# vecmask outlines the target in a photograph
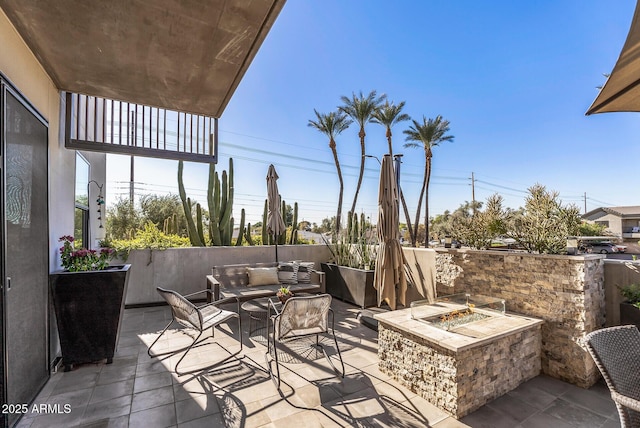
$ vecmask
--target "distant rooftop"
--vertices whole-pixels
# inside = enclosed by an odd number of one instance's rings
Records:
[[[618,207],[600,207],[586,213],[581,217],[586,218],[592,217],[595,213],[603,212],[621,217],[635,217],[640,216],[640,206],[622,206]]]

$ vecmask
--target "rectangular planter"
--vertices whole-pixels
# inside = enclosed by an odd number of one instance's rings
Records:
[[[325,274],[326,284],[326,291],[334,297],[357,305],[364,308],[377,305],[377,293],[373,285],[374,274],[374,270],[367,270],[352,268],[331,263],[321,263],[322,270]]]
[[[76,272],[58,271],[49,275],[50,288],[55,310],[62,354],[62,362],[67,372],[75,364],[92,362],[106,359],[108,364],[112,362],[118,339],[129,275],[130,264],[112,266],[106,270],[96,271]]]
[[[629,303],[622,302],[624,303],[620,303],[620,325],[636,325],[640,330],[640,309]]]

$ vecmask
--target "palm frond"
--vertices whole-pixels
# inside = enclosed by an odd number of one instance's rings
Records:
[[[386,100],[384,104],[379,106],[373,114],[371,122],[379,124],[389,128],[398,123],[405,121],[410,120],[410,115],[401,112],[405,105],[405,101],[395,104]]]
[[[386,100],[386,95],[383,94],[378,96],[376,91],[372,90],[366,97],[361,90],[357,96],[354,92],[351,98],[345,96],[341,96],[342,105],[338,107],[339,110],[349,116],[363,128],[366,123],[371,121],[373,115],[381,104],[382,102]]]
[[[314,109],[317,120],[309,120],[308,126],[316,129],[331,138],[336,138],[334,137],[347,129],[352,122],[344,113],[339,111],[327,113],[320,113]]]
[[[413,125],[407,130],[402,132],[407,136],[405,141],[416,142],[421,142],[424,149],[429,151],[431,147],[437,146],[442,142],[449,141],[453,141],[454,137],[453,135],[446,135],[450,129],[450,121],[443,119],[441,115],[439,115],[434,119],[423,117],[422,123],[412,120]],[[407,143],[404,147],[418,147],[419,145],[415,143]]]

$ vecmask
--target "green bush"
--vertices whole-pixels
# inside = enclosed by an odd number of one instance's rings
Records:
[[[621,287],[622,286],[616,286],[620,291],[622,295],[626,300],[628,304],[629,303],[640,309],[640,283],[634,283],[629,285]]]
[[[579,236],[601,236],[605,234],[606,225],[604,225],[593,223],[588,223],[584,221],[579,225]]]
[[[164,249],[176,247],[187,247],[191,246],[189,238],[176,235],[166,234],[159,230],[154,223],[149,221],[144,225],[143,229],[136,231],[136,238],[128,240],[113,240],[110,242],[111,246],[117,253],[120,258],[126,260],[130,251],[137,249]]]

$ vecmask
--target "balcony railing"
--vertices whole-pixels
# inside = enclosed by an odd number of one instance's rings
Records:
[[[217,118],[169,110],[125,102],[78,94],[66,93],[66,113],[65,146],[70,149],[83,150],[120,154],[208,163],[216,163],[218,142]]]

